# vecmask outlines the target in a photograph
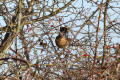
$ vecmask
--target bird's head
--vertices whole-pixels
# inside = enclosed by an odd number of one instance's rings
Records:
[[[60,32],[65,33],[65,35],[68,31],[66,27],[60,27]]]

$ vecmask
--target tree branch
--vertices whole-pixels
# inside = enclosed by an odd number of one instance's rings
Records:
[[[18,24],[14,30],[16,32],[11,32],[11,36],[9,36],[7,40],[1,45],[0,52],[0,58],[4,58],[8,49],[9,49],[12,44],[12,43],[16,37],[20,30],[22,26],[21,24],[22,14],[22,0],[19,0],[19,6],[18,19]],[[1,60],[0,65],[2,62]]]
[[[24,22],[23,25],[29,24],[33,24],[32,23],[46,19],[51,17],[54,16],[59,13],[71,4],[72,4],[73,1],[76,1],[74,0],[72,0],[70,1],[62,7],[59,9],[46,16],[44,16],[40,18],[31,20],[32,21]]]
[[[102,63],[102,67],[103,67],[105,63],[105,59],[106,49],[106,39],[107,33],[106,35],[107,29],[106,23],[107,17],[107,13],[108,5],[110,1],[111,0],[107,0],[106,2],[104,15],[104,33],[103,31],[104,36],[104,40],[103,53]]]

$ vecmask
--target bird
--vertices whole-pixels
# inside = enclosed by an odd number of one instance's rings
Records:
[[[58,48],[62,48],[65,49],[68,44],[67,35],[67,28],[65,27],[60,27],[60,31],[58,36],[56,37],[55,42],[58,47]]]

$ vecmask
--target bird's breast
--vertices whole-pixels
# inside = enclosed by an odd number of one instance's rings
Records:
[[[66,47],[67,43],[67,39],[63,37],[61,38],[56,39],[56,44],[59,48],[63,48]]]

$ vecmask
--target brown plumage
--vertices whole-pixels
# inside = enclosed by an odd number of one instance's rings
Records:
[[[66,47],[68,43],[66,34],[67,32],[67,28],[63,27],[61,27],[60,30],[59,35],[57,36],[55,41],[57,46],[60,48],[65,48]]]

